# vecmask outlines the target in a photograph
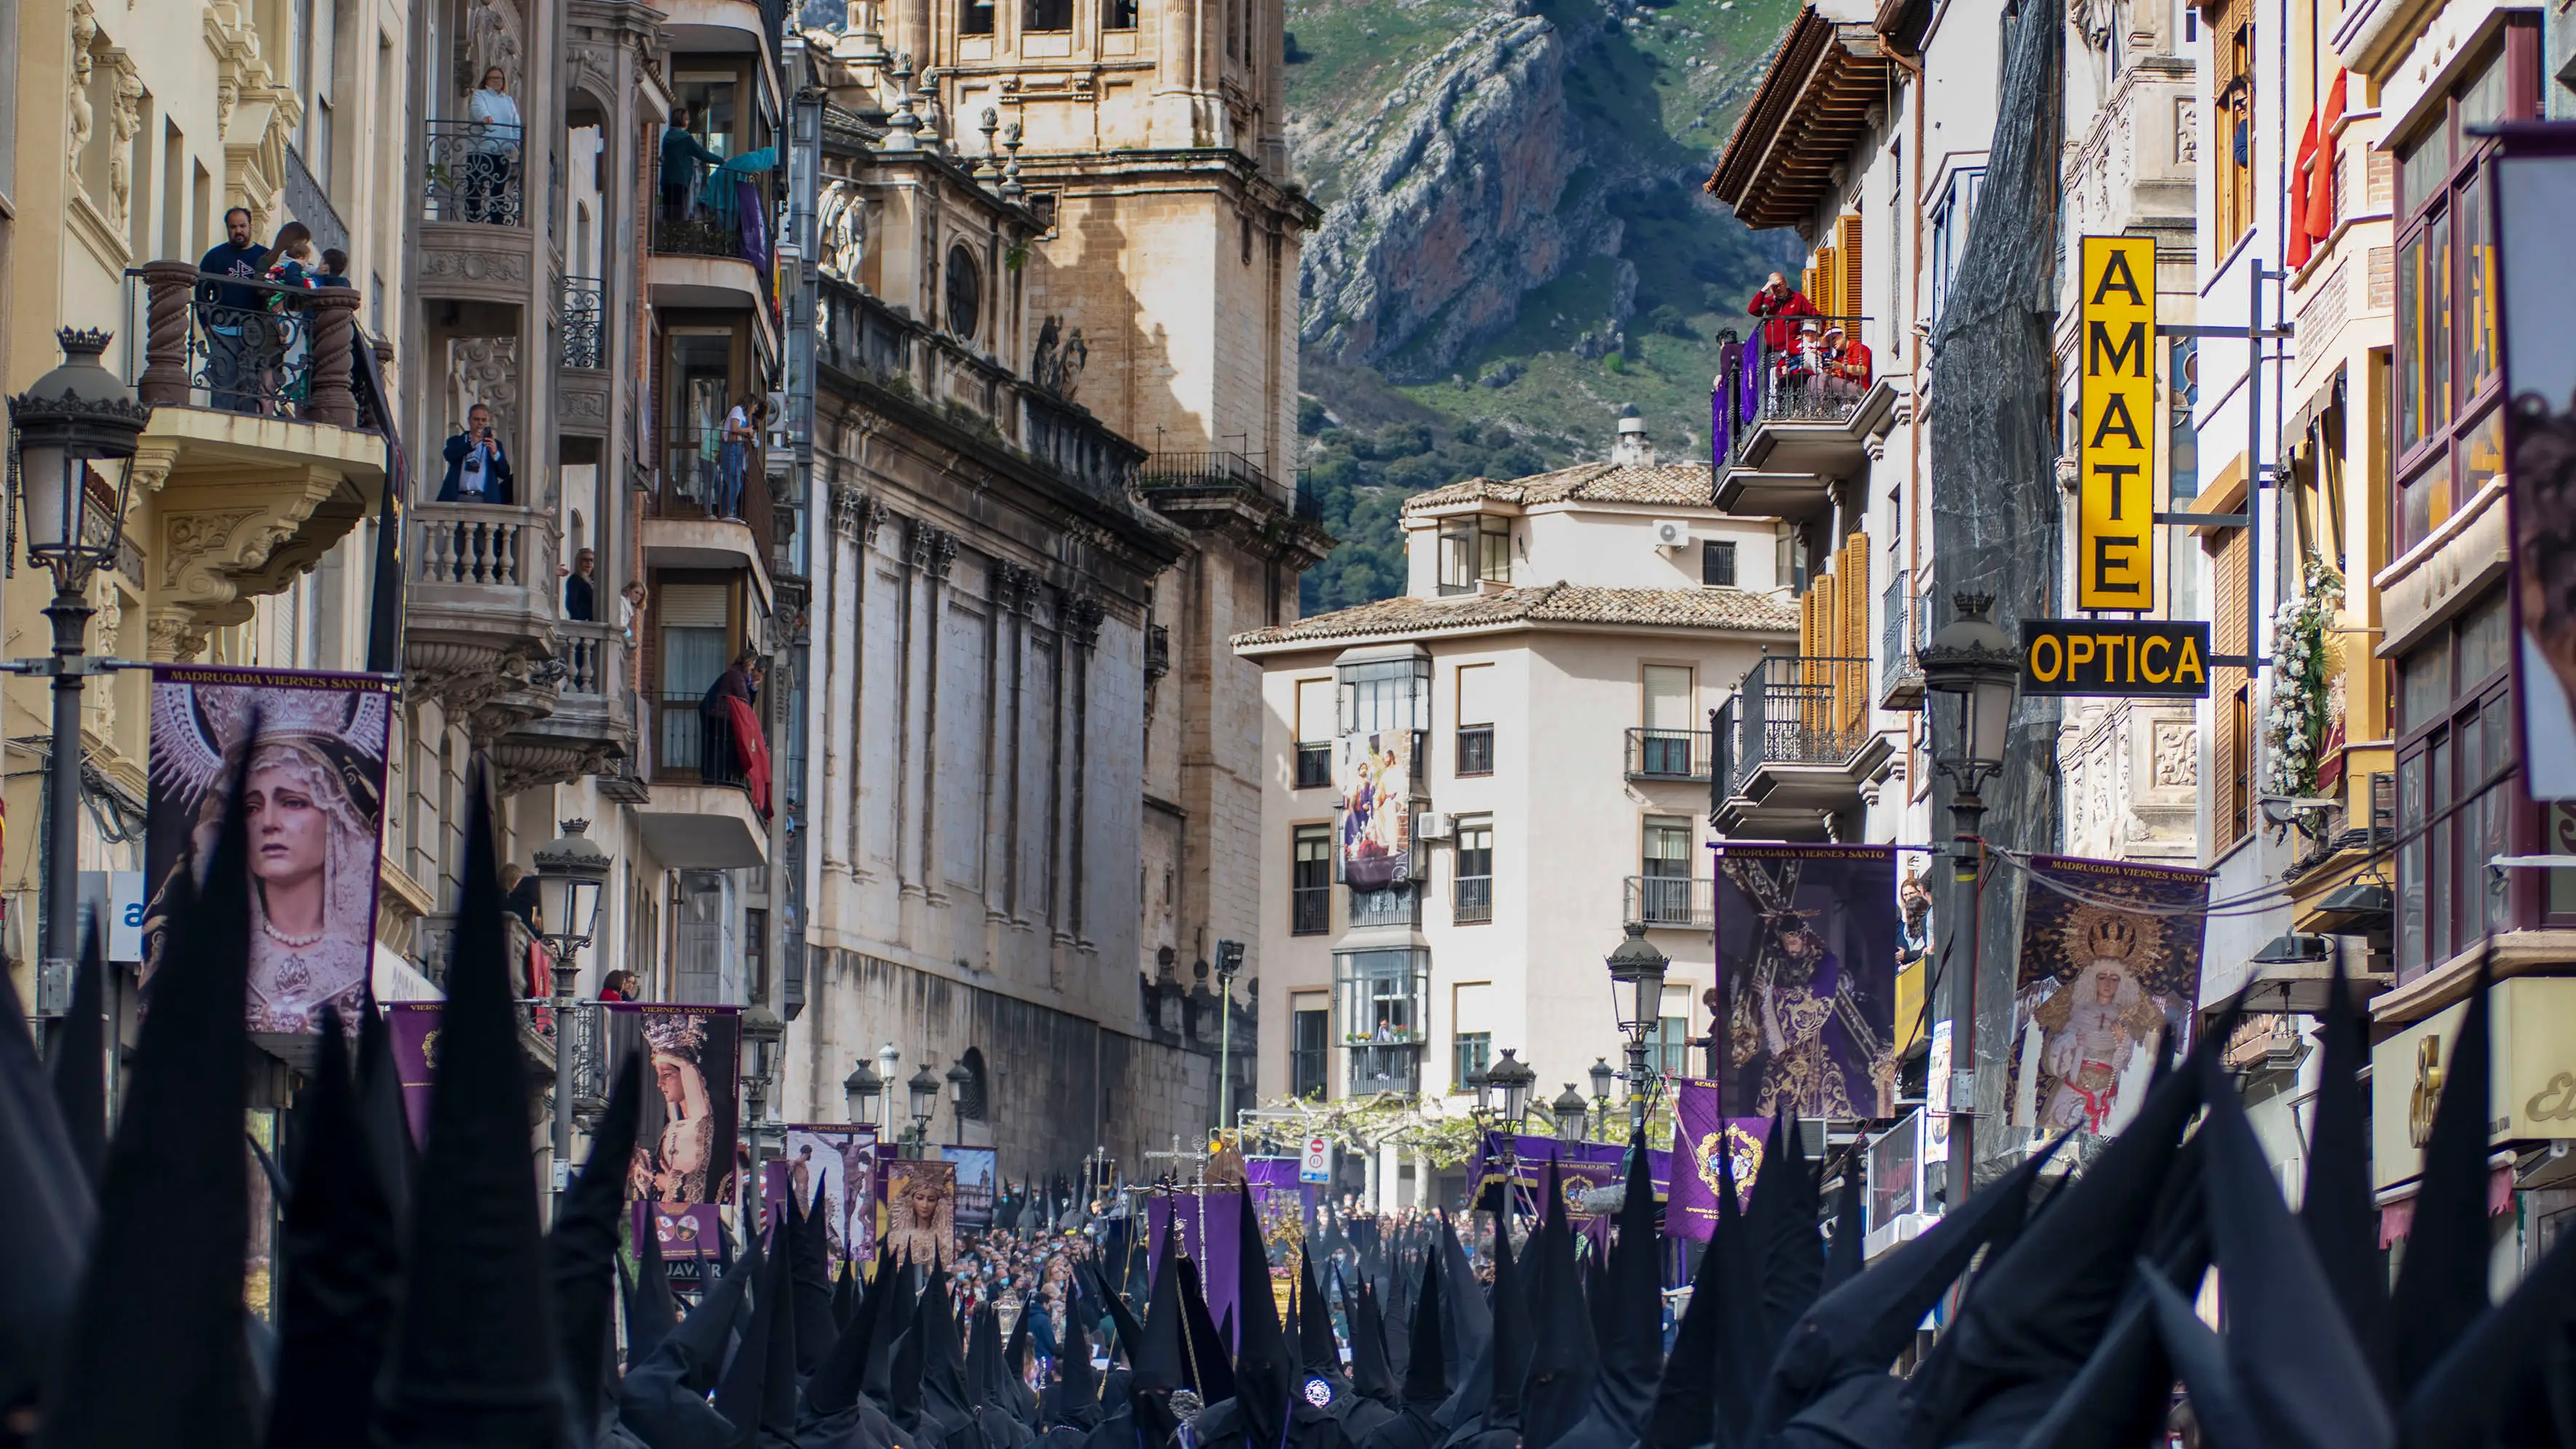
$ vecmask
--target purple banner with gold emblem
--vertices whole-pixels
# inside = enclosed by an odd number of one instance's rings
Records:
[[[1676,1114],[1675,1157],[1678,1169],[1672,1181],[1666,1216],[1666,1233],[1673,1236],[1708,1242],[1718,1221],[1722,1160],[1731,1166],[1740,1209],[1749,1204],[1770,1122],[1762,1117],[1727,1117],[1720,1115],[1718,1083],[1705,1079],[1671,1078]]]
[[[443,1012],[443,1002],[431,1001],[392,1002],[384,1010],[405,1113],[416,1146],[424,1145],[429,1118],[436,1054],[436,1043]]]

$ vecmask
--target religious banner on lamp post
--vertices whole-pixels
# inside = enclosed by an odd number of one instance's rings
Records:
[[[1806,1118],[1849,1119],[1894,1116],[1894,976],[1900,948],[1894,850],[1884,845],[1728,845],[1721,852],[1715,889],[1717,962],[1724,1014],[1717,1027],[1724,1046],[1723,1108],[1729,1113],[1764,1116],[1783,1109]]]
[[[390,1003],[384,1010],[405,1115],[415,1148],[425,1145],[436,1061],[436,1046],[444,1003],[440,1001],[410,1001]]]
[[[1721,1116],[1717,1081],[1703,1079],[1671,1078],[1676,1121],[1665,1235],[1708,1242],[1718,1222],[1723,1171],[1732,1171],[1739,1212],[1748,1205],[1770,1125],[1767,1118]]]
[[[994,1223],[998,1153],[993,1147],[946,1145],[940,1149],[942,1159],[955,1165],[956,1173],[956,1228],[962,1232],[983,1232],[989,1230]]]
[[[608,1029],[608,1080],[614,1081],[632,1057],[643,1054],[654,1089],[643,1093],[636,1161],[629,1175],[628,1198],[670,1204],[726,1204],[732,1200],[738,1113],[734,1089],[739,1076],[739,1008],[665,1003],[614,1002],[602,1004]]]
[[[171,887],[182,870],[201,881],[221,831],[232,782],[241,767],[250,841],[251,913],[248,1024],[253,1036],[302,1034],[319,1030],[326,1005],[354,1032],[373,964],[384,785],[394,683],[378,675],[160,664],[151,671],[150,791],[145,842],[144,979],[149,980],[169,946]]]
[[[875,1129],[837,1124],[789,1124],[785,1129],[785,1158],[789,1189],[806,1208],[811,1206],[819,1189],[823,1193],[827,1244],[833,1262],[854,1261],[864,1264],[873,1259],[875,1240],[873,1182],[877,1136]]]
[[[2087,610],[2144,611],[2152,607],[2155,551],[2153,426],[2161,416],[2155,397],[2156,270],[2155,241],[2150,237],[2090,236],[2081,238],[2080,260],[2077,608]]]
[[[956,1253],[957,1168],[954,1162],[906,1159],[887,1165],[885,1173],[886,1241],[897,1264],[919,1263],[925,1271],[954,1262]]]
[[[2209,875],[2201,870],[2056,856],[2033,856],[2025,896],[2009,1063],[2012,1073],[2008,1122],[2048,1132],[2115,1133],[2134,1114],[2153,1068],[2160,1034],[2170,1025],[2176,1050],[2188,1050],[2197,1005]]]

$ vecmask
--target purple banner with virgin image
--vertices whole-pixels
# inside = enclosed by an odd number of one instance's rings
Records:
[[[1211,1320],[1223,1326],[1239,1301],[1240,1221],[1246,1195],[1228,1188],[1153,1194],[1147,1201],[1149,1243],[1155,1263],[1159,1263],[1167,1230],[1180,1233],[1178,1251],[1196,1263]]]
[[[384,1008],[405,1113],[416,1147],[425,1144],[431,1104],[437,1039],[443,1011],[443,1002],[431,1001],[392,1002]]]
[[[1721,1162],[1731,1163],[1739,1210],[1748,1205],[1770,1124],[1768,1118],[1720,1116],[1718,1084],[1711,1080],[1671,1077],[1676,1113],[1675,1155],[1679,1169],[1672,1179],[1666,1219],[1666,1235],[1708,1242],[1718,1221]]]

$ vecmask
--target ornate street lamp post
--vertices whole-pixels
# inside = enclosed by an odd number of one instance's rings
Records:
[[[578,1057],[596,1037],[575,1019],[582,1006],[578,995],[579,953],[594,937],[611,863],[606,853],[585,835],[588,822],[579,818],[560,821],[561,835],[533,855],[539,890],[539,917],[553,929],[544,934],[551,961],[555,1034],[555,1075],[553,1129],[555,1205],[559,1212],[569,1186]]]
[[[1643,1131],[1648,1102],[1650,1077],[1646,1055],[1646,1037],[1660,1021],[1663,984],[1669,960],[1647,940],[1643,922],[1628,922],[1624,939],[1605,960],[1614,988],[1614,1002],[1627,1049],[1630,1126],[1632,1135]]]

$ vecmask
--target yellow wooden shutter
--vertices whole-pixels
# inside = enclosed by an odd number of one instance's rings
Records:
[[[1836,250],[1840,265],[1840,275],[1836,288],[1838,305],[1830,310],[1842,316],[1857,318],[1865,313],[1863,276],[1862,217],[1856,212],[1838,216]]]

